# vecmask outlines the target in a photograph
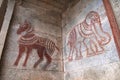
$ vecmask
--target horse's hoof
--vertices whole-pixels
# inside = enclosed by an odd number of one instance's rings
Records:
[[[43,69],[41,70],[46,71],[48,68],[48,66],[46,66],[41,68]]]
[[[17,66],[18,64],[19,63],[14,63],[14,66]]]
[[[23,67],[26,67],[26,64],[23,64]]]
[[[37,66],[38,65],[34,65],[33,68],[36,68]]]

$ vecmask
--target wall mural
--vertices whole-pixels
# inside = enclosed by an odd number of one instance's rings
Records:
[[[108,44],[111,40],[111,37],[109,33],[104,31],[102,27],[102,26],[99,14],[98,13],[94,11],[90,11],[85,18],[84,21],[75,26],[68,34],[67,45],[69,48],[69,53],[68,60],[71,61],[73,60],[73,56],[75,55],[75,59],[78,60],[82,58],[83,57],[82,54],[84,52],[86,53],[86,57],[97,55],[103,53],[104,50],[105,52],[104,47],[104,46]]]
[[[42,68],[45,69],[46,69],[49,64],[51,63],[52,59],[51,55],[52,56],[54,53],[56,49],[59,53],[59,49],[52,40],[45,38],[39,36],[35,34],[33,26],[32,28],[30,24],[28,21],[25,21],[24,24],[20,25],[18,31],[17,29],[17,34],[21,36],[20,37],[18,41],[19,45],[19,53],[15,62],[14,65],[17,66],[21,57],[22,57],[22,56],[25,51],[27,55],[26,56],[25,60],[23,64],[23,66],[26,66],[27,62],[27,61],[32,50],[35,49],[37,50],[37,53],[39,57],[39,60],[35,63],[33,67],[36,68],[40,62],[44,60],[44,56],[47,60],[47,61],[46,65]]]

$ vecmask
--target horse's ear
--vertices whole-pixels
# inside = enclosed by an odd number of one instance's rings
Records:
[[[25,19],[24,24],[27,24],[29,22],[26,20]]]
[[[29,25],[30,25],[30,22],[26,20],[25,20],[24,24]]]

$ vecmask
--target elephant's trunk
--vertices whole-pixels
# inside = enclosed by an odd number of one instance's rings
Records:
[[[111,38],[109,33],[104,31],[103,30],[102,26],[100,21],[96,23],[93,23],[93,29],[92,29],[96,36],[98,41],[101,46],[104,45],[108,44],[110,42]]]

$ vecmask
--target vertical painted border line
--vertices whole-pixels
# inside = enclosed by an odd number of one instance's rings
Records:
[[[103,3],[105,7],[108,19],[109,20],[112,31],[115,42],[117,49],[119,57],[120,59],[120,33],[117,22],[116,21],[113,10],[112,9],[111,5],[109,1],[110,0],[103,0]]]

